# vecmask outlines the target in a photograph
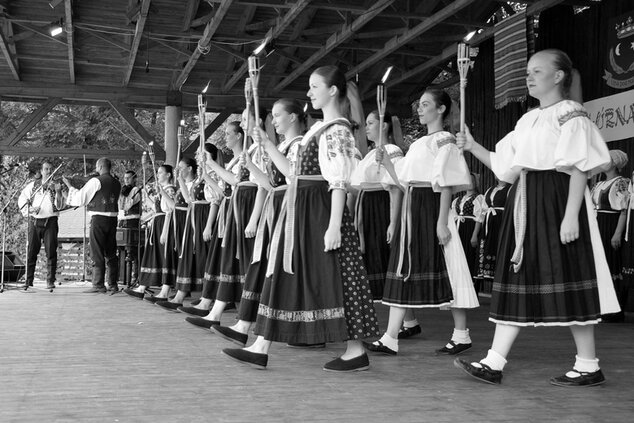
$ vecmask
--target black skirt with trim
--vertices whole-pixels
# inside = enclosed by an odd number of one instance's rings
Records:
[[[374,300],[382,300],[385,281],[390,255],[390,244],[387,243],[387,232],[390,222],[390,196],[388,191],[380,190],[382,191],[367,191],[363,193],[362,215],[363,223],[363,234],[365,242],[365,252],[362,253],[368,276],[371,291]]]
[[[511,261],[515,246],[513,214],[517,181],[508,195],[501,229],[496,268],[492,291],[490,318],[496,322],[526,326],[537,325],[568,325],[574,322],[594,322],[600,317],[600,310],[595,267],[585,202],[581,204],[579,215],[579,238],[572,243],[562,244],[560,240],[560,229],[566,208],[570,176],[553,170],[527,173],[527,216],[523,262],[519,271],[515,274]]]
[[[405,248],[401,275],[397,271],[398,263],[401,252],[400,242],[401,232],[399,228],[392,242],[393,247],[391,252],[382,303],[389,305],[413,308],[426,307],[436,307],[450,303],[453,299],[453,294],[442,247],[439,243],[436,230],[440,206],[440,193],[436,193],[429,187],[418,187],[412,189],[410,204],[411,216],[411,243],[410,247],[411,261],[407,250],[407,239],[405,239]],[[405,279],[409,271],[409,279]],[[408,213],[403,208],[402,213]]]

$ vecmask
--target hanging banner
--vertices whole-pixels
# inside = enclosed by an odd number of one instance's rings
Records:
[[[608,28],[608,49],[603,78],[608,86],[619,89],[626,89],[634,86],[634,18],[634,11],[609,20]]]
[[[589,101],[584,103],[584,106],[588,112],[590,118],[598,127],[606,142],[615,141],[634,137],[634,89],[626,92]]]

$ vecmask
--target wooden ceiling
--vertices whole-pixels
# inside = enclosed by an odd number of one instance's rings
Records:
[[[209,81],[208,110],[227,113],[240,110],[243,105],[244,79],[247,75],[247,58],[265,38],[271,40],[261,59],[260,96],[266,106],[281,97],[305,98],[308,75],[316,66],[338,64],[347,69],[347,77],[358,78],[361,95],[371,102],[374,87],[388,66],[395,66],[388,84],[391,106],[407,106],[442,71],[455,55],[455,45],[471,30],[484,29],[471,42],[475,44],[493,35],[492,23],[486,20],[507,3],[497,0],[344,0],[270,0],[266,1],[218,0],[0,0],[0,96],[2,100],[58,103],[71,102],[90,104],[113,103],[142,108],[161,108],[169,104],[196,110],[196,96]],[[528,2],[531,10],[537,12],[563,1],[542,0]],[[56,37],[49,35],[50,26],[62,23],[64,32]]]

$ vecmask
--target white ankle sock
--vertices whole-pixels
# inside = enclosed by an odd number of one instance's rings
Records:
[[[398,352],[398,339],[397,339],[390,337],[386,332],[379,340],[383,345],[389,348],[394,351]]]
[[[419,325],[419,323],[417,319],[415,317],[415,319],[407,321],[403,321],[403,327],[405,328],[409,328],[414,327]]]
[[[578,357],[580,356],[575,356],[576,360],[575,362],[574,369],[579,372],[583,372],[592,373],[597,371],[600,369],[599,365],[599,361],[597,358],[591,359],[585,359]],[[576,377],[574,376],[569,376],[570,377]]]
[[[469,334],[469,329],[462,330],[454,329],[453,332],[451,339],[454,343],[459,344],[469,344],[472,342],[470,337]]]
[[[481,367],[480,363],[488,365],[492,370],[502,371],[504,368],[507,361],[503,356],[491,349],[489,349],[488,352],[487,357],[483,359],[478,363],[472,363],[477,367]]]

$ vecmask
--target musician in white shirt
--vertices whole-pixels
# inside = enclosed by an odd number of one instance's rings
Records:
[[[37,259],[43,241],[47,259],[47,289],[55,288],[55,277],[57,269],[58,225],[59,210],[63,208],[65,203],[65,197],[60,183],[51,182],[52,165],[48,162],[43,162],[41,168],[41,178],[27,184],[22,191],[18,199],[18,205],[23,216],[29,218],[28,231],[28,245],[26,278],[25,287],[33,285],[34,276]]]

